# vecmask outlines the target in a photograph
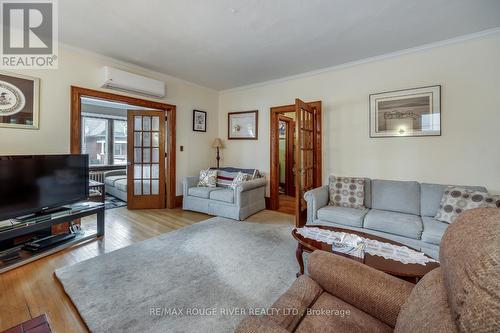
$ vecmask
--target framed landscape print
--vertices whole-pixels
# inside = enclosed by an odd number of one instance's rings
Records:
[[[437,136],[441,135],[441,112],[440,101],[441,85],[394,91],[369,95],[370,115],[370,137],[374,138],[379,137],[423,136]]]
[[[38,78],[4,72],[0,72],[0,127],[4,127],[28,129],[39,129],[39,88],[40,82]]]
[[[258,111],[256,110],[254,111],[236,112],[228,113],[228,139],[239,139],[258,140]]]
[[[193,110],[193,131],[204,132],[206,132],[207,128],[207,114],[205,111]]]

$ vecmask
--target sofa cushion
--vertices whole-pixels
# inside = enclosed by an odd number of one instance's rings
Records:
[[[325,206],[317,211],[318,219],[330,222],[337,223],[350,226],[362,227],[363,223],[363,219],[368,211],[368,209],[364,209],[348,208],[333,206]]]
[[[319,297],[310,309],[308,314],[301,321],[297,328],[296,333],[325,332],[392,332],[393,330],[390,326],[362,311],[355,307],[328,293],[324,292]],[[329,311],[330,313],[324,312]]]
[[[217,174],[217,170],[213,170],[209,168],[210,169],[202,170],[200,171],[199,178],[198,186],[201,187],[216,187]]]
[[[233,203],[234,199],[234,190],[230,189],[221,189],[219,190],[210,192],[209,197],[212,200],[222,201],[224,202]]]
[[[420,183],[421,191],[421,216],[426,216],[435,217],[439,209],[440,203],[446,189],[448,185],[435,184],[425,183]],[[487,192],[487,188],[480,186],[459,186],[466,189],[476,191],[483,192]]]
[[[250,176],[247,174],[240,172],[238,172],[238,173],[234,178],[230,185],[229,184],[229,188],[234,190],[235,189],[240,186],[243,182],[249,180]]]
[[[222,187],[230,187],[231,184],[236,176],[241,173],[248,175],[246,180],[251,180],[255,179],[260,178],[260,172],[256,169],[245,169],[230,167],[225,167],[217,169],[214,168],[212,169],[217,170],[217,186]]]
[[[364,201],[364,178],[344,177],[340,177],[334,176],[330,177],[329,184],[329,203],[330,205],[348,208],[358,208],[362,209],[365,208]]]
[[[192,187],[188,189],[188,195],[201,198],[205,198],[208,199],[211,192],[214,191],[222,190],[222,188],[212,187]]]
[[[432,217],[423,216],[422,219],[423,224],[422,241],[433,244],[440,245],[441,239],[449,224],[442,222],[437,220]]]
[[[119,179],[115,181],[114,186],[117,189],[124,192],[127,192],[127,179]]]
[[[467,210],[483,207],[500,208],[500,196],[490,195],[486,192],[473,191],[459,187],[450,186],[445,191],[442,199],[440,203],[440,207],[435,217],[436,219],[444,222],[451,223],[456,219],[458,215]]]
[[[117,175],[115,176],[109,176],[105,177],[105,184],[112,186],[114,186],[115,181],[123,179],[127,180],[127,176],[125,175]]]
[[[380,180],[372,180],[372,208],[380,210],[384,210],[403,213],[418,215],[420,214],[420,186],[418,182],[412,181],[402,181]]]
[[[422,234],[423,226],[421,218],[417,215],[400,213],[380,210],[372,209],[367,214],[364,220],[364,228],[381,231],[415,239],[420,239]]]

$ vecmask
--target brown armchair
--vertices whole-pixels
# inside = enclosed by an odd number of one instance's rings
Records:
[[[245,318],[235,330],[239,333],[334,332],[500,332],[500,209],[489,208],[472,210],[464,213],[449,227],[442,240],[440,252],[441,267],[430,272],[416,285],[399,279],[352,260],[326,252],[316,251],[309,256],[308,265],[309,276],[300,276],[288,290],[272,305],[266,316],[253,316]]]

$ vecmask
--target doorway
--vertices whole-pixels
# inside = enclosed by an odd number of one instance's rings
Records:
[[[295,112],[278,114],[278,128],[279,136],[278,140],[279,170],[279,185],[278,206],[278,210],[285,213],[291,214],[295,214],[295,138]]]
[[[155,208],[175,208],[175,106],[167,104],[105,92],[71,86],[71,124],[70,129],[71,145],[70,149],[73,154],[87,153],[91,158],[89,168],[91,174],[100,176],[98,182],[105,183],[106,193],[125,201],[129,209]],[[113,185],[107,184],[113,181]],[[107,183],[105,178],[109,178]]]
[[[307,190],[320,186],[322,182],[321,135],[321,101],[305,103],[298,99],[295,104],[273,107],[270,112],[271,120],[271,144],[270,193],[269,208],[287,213],[296,215],[296,225],[305,225],[305,214],[306,206],[302,196]]]

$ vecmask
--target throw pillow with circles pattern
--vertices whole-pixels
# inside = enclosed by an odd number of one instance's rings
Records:
[[[334,176],[330,178],[329,189],[329,205],[337,206],[341,207],[350,208],[364,209],[365,207],[364,199],[365,189],[365,181],[363,178],[345,177],[338,177]]]
[[[451,186],[446,189],[443,195],[440,205],[440,207],[435,218],[440,221],[448,223],[452,223],[457,217],[461,213],[466,210],[483,207],[493,207],[500,208],[500,195],[491,195],[485,192],[475,191],[459,187]]]
[[[198,186],[199,187],[216,187],[217,175],[217,171],[216,169],[212,169],[208,168],[210,169],[202,170],[200,172]]]

